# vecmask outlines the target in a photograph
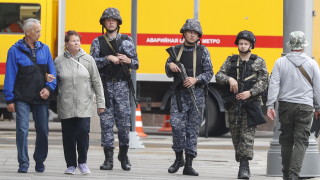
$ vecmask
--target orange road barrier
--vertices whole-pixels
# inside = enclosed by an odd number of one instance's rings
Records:
[[[143,130],[143,126],[141,112],[140,104],[138,104],[138,107],[136,109],[136,122],[135,120],[136,131],[139,137],[147,137],[147,133],[146,135]]]
[[[172,128],[170,124],[170,115],[164,115],[164,120],[162,124],[162,128],[161,128],[157,131],[164,132],[171,132],[172,130]]]

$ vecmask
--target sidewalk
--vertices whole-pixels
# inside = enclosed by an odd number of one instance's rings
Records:
[[[98,168],[104,160],[103,150],[100,145],[100,133],[90,133],[90,146],[88,154],[88,164],[92,174],[82,176],[78,170],[76,175],[64,175],[63,173],[66,168],[64,158],[60,128],[60,122],[50,122],[49,147],[49,152],[48,157],[45,163],[47,170],[43,173],[36,173],[34,169],[35,163],[32,157],[34,149],[35,133],[33,130],[33,122],[30,122],[29,143],[30,168],[28,174],[18,174],[17,171],[18,166],[15,142],[15,122],[0,122],[0,147],[1,151],[0,156],[0,161],[1,165],[0,172],[0,180],[22,180],[26,179],[39,180],[64,180],[77,179],[98,180],[102,179],[115,180],[165,180],[169,179],[186,180],[192,180],[196,179],[207,180],[227,180],[236,179],[239,165],[234,159],[234,151],[229,133],[222,137],[208,138],[199,137],[198,142],[198,156],[194,160],[193,167],[197,170],[200,175],[199,177],[193,177],[182,175],[182,167],[176,174],[169,174],[167,171],[168,167],[173,163],[175,156],[171,148],[172,142],[171,134],[159,134],[158,127],[144,127],[147,137],[141,139],[146,148],[142,149],[129,149],[129,156],[132,166],[131,171],[123,171],[120,166],[120,162],[116,159],[119,149],[115,147],[114,168],[112,171],[102,171]],[[255,141],[254,159],[250,163],[251,171],[253,180],[282,180],[282,177],[266,177],[267,155],[272,137],[273,132],[265,131],[257,131],[257,135]],[[115,135],[115,144],[118,148],[118,139]],[[320,178],[314,178],[311,180],[320,180]]]
[[[45,173],[35,173],[34,168],[35,162],[31,159],[34,148],[35,133],[31,131],[29,134],[29,148],[30,164],[29,173],[25,174],[20,174],[16,173],[18,165],[16,156],[15,135],[15,131],[0,131],[0,146],[1,150],[0,159],[1,166],[0,171],[0,180],[4,179],[8,180],[13,179],[17,180],[24,179],[37,179],[41,180],[52,179],[58,180],[77,179],[93,179],[97,180],[102,179],[121,179],[125,180],[130,179],[153,180],[159,179],[163,180],[172,179],[212,179],[223,180],[236,179],[239,164],[234,161],[234,151],[229,137],[213,138],[199,138],[198,156],[194,161],[193,165],[200,175],[199,177],[182,176],[182,168],[175,174],[170,174],[166,171],[173,162],[175,157],[171,147],[171,136],[165,135],[151,135],[141,140],[147,148],[141,149],[130,149],[129,154],[130,160],[133,168],[128,172],[124,171],[120,168],[120,164],[116,157],[118,153],[119,149],[115,148],[114,170],[110,171],[102,171],[98,169],[104,158],[103,151],[99,144],[99,139],[90,138],[90,147],[88,157],[88,164],[91,170],[91,174],[87,175],[81,175],[77,170],[77,174],[73,176],[63,174],[65,167],[61,136],[61,132],[51,132],[49,138],[49,154],[45,163],[46,167]],[[266,171],[266,162],[267,148],[270,138],[261,138],[256,139],[256,144],[255,157],[251,164],[252,179],[259,180],[263,180],[267,179],[274,180],[280,180],[280,177],[265,177]],[[118,146],[117,137],[116,139],[116,146]]]

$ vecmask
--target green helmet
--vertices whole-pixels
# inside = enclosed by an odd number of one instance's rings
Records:
[[[305,39],[305,34],[301,31],[295,31],[290,33],[290,38],[289,42],[286,43],[287,47],[288,47],[292,50],[299,50],[304,49],[304,47],[308,46],[308,42]]]
[[[191,31],[195,31],[199,34],[199,38],[201,38],[202,34],[203,34],[201,24],[200,26],[200,21],[199,21],[196,19],[187,19],[185,23],[182,28],[181,27],[180,33],[183,33],[188,30]]]
[[[107,8],[102,14],[102,16],[100,18],[100,24],[103,25],[104,25],[103,22],[105,19],[112,18],[116,19],[118,21],[118,25],[121,25],[122,23],[122,18],[121,18],[119,10],[116,8]]]

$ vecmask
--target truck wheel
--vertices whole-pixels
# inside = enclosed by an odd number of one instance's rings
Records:
[[[211,96],[209,94],[207,107],[208,113],[208,135],[211,136],[219,136],[223,135],[229,131],[226,127],[224,115],[224,113],[219,111],[218,104],[215,99]],[[201,137],[205,137],[205,120],[204,120],[201,125],[200,129],[199,134]]]

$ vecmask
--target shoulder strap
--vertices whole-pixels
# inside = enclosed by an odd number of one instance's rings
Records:
[[[313,84],[310,77],[302,66],[298,66],[298,68],[299,70],[308,81],[311,85],[312,87],[313,85]]]
[[[312,81],[310,77],[303,67],[302,66],[302,65],[298,66],[297,67],[302,74],[307,80],[310,84],[312,87],[313,85]],[[288,57],[286,57],[291,63],[292,63]]]
[[[90,74],[86,67],[81,64],[81,63],[77,61],[72,57],[70,59],[74,62],[81,66],[81,67],[85,69],[86,72],[90,75]]]
[[[111,50],[116,54],[118,54],[114,48],[110,43],[108,37],[105,35],[103,35],[103,36]]]

